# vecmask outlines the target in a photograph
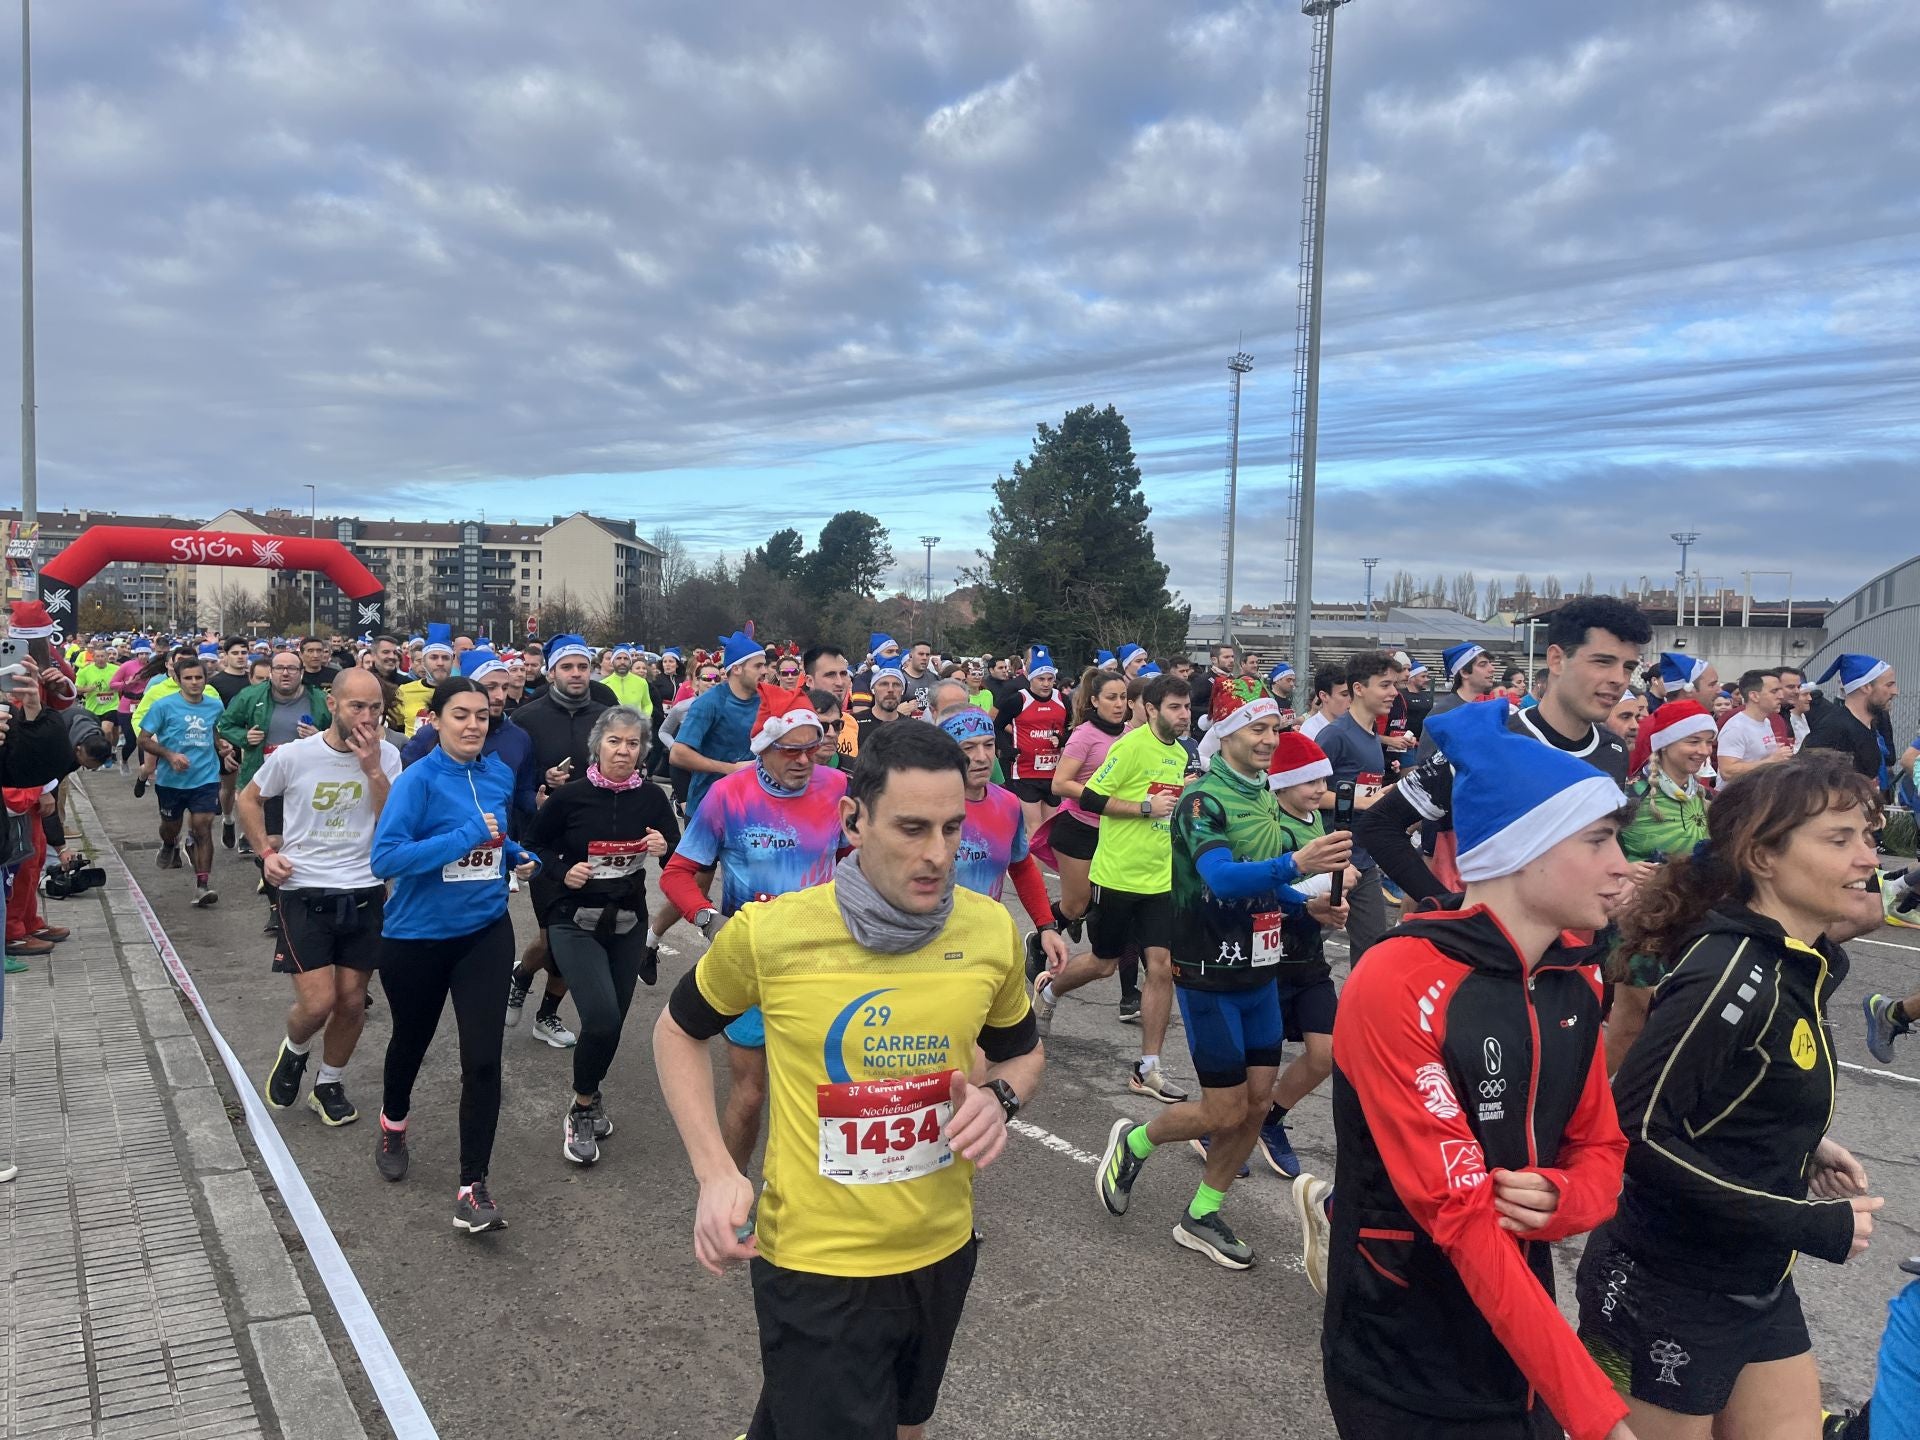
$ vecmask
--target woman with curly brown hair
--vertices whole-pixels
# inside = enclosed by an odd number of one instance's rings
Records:
[[[1721,790],[1707,816],[1708,839],[1646,880],[1622,923],[1622,952],[1656,957],[1669,971],[1654,991],[1646,1026],[1613,1082],[1616,1104],[1630,1146],[1617,1216],[1590,1237],[1577,1281],[1582,1341],[1630,1403],[1629,1425],[1642,1440],[1706,1440],[1721,1414],[1728,1434],[1814,1436],[1820,1429],[1820,1384],[1791,1271],[1801,1251],[1840,1264],[1866,1250],[1879,1197],[1869,1197],[1865,1170],[1826,1131],[1832,1120],[1837,1068],[1825,1027],[1825,1008],[1848,969],[1848,957],[1828,934],[1857,935],[1864,894],[1874,886],[1879,795],[1839,757],[1812,754],[1747,774]]]

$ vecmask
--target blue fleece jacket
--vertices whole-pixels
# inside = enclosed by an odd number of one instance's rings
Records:
[[[532,756],[532,738],[506,717],[490,719],[488,736],[482,748],[482,755],[497,756],[514,774],[514,805],[516,816],[530,815],[536,807],[539,778],[536,774]],[[439,748],[437,729],[431,722],[423,721],[414,735],[401,749],[402,766],[409,767]]]
[[[395,882],[384,912],[383,936],[408,940],[453,938],[482,930],[506,913],[509,895],[506,879],[447,883],[442,877],[443,867],[488,841],[488,832],[482,811],[492,813],[504,832],[514,789],[514,773],[498,757],[483,755],[472,764],[455,761],[438,747],[395,779],[375,830],[371,860],[375,875]],[[535,857],[510,839],[505,842],[504,867],[509,869]]]

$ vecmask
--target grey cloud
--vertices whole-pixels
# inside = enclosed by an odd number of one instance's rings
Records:
[[[758,540],[782,478],[827,456],[850,483],[816,487],[818,511],[859,502],[903,534],[979,527],[986,482],[1026,451],[1034,423],[1078,402],[1112,400],[1129,416],[1166,532],[1177,583],[1205,602],[1218,564],[1200,538],[1223,462],[1221,361],[1237,342],[1260,352],[1245,419],[1250,494],[1271,502],[1286,458],[1306,23],[1292,3],[993,0],[983,6],[581,1],[548,13],[495,3],[204,5],[188,0],[74,0],[39,17],[37,84],[43,489],[106,503],[291,500],[309,480],[378,514],[521,504],[515,482],[578,473],[639,475],[622,488],[575,483],[653,525],[698,505],[701,536],[734,548]],[[1920,365],[1911,201],[1920,20],[1897,0],[1814,8],[1634,0],[1586,11],[1505,1],[1362,0],[1340,14],[1329,264],[1324,546],[1344,555],[1369,483],[1430,499],[1429,568],[1494,567],[1442,519],[1523,473],[1515,568],[1547,569],[1556,547],[1586,539],[1536,487],[1552,476],[1763,474],[1791,494],[1817,482],[1851,494],[1913,452]],[[1657,562],[1623,546],[1621,574]],[[711,487],[649,476],[711,472]]]

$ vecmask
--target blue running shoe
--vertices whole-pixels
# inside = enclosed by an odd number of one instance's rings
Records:
[[[1867,1047],[1874,1058],[1883,1065],[1894,1061],[1894,1038],[1909,1032],[1910,1026],[1906,1023],[1895,1019],[1893,1012],[1895,998],[1881,994],[1871,994],[1862,1001],[1867,1030],[1866,1039]]]
[[[1201,1137],[1190,1140],[1189,1145],[1204,1161],[1208,1158],[1210,1145],[1210,1137]],[[1250,1164],[1243,1164],[1238,1173],[1238,1178],[1249,1178],[1251,1174]]]
[[[1263,1125],[1260,1132],[1257,1148],[1274,1172],[1289,1179],[1297,1178],[1301,1172],[1301,1164],[1292,1147],[1287,1129],[1284,1123],[1272,1125]]]

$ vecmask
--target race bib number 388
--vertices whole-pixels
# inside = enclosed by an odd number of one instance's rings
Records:
[[[443,865],[442,876],[443,882],[452,883],[482,882],[498,879],[502,873],[503,841],[496,839],[488,843],[475,847],[458,858]]]
[[[900,1080],[830,1083],[817,1086],[820,1144],[820,1175],[847,1185],[894,1183],[930,1174],[951,1164],[954,1156],[943,1134],[951,1113],[951,1072],[944,1071]]]

